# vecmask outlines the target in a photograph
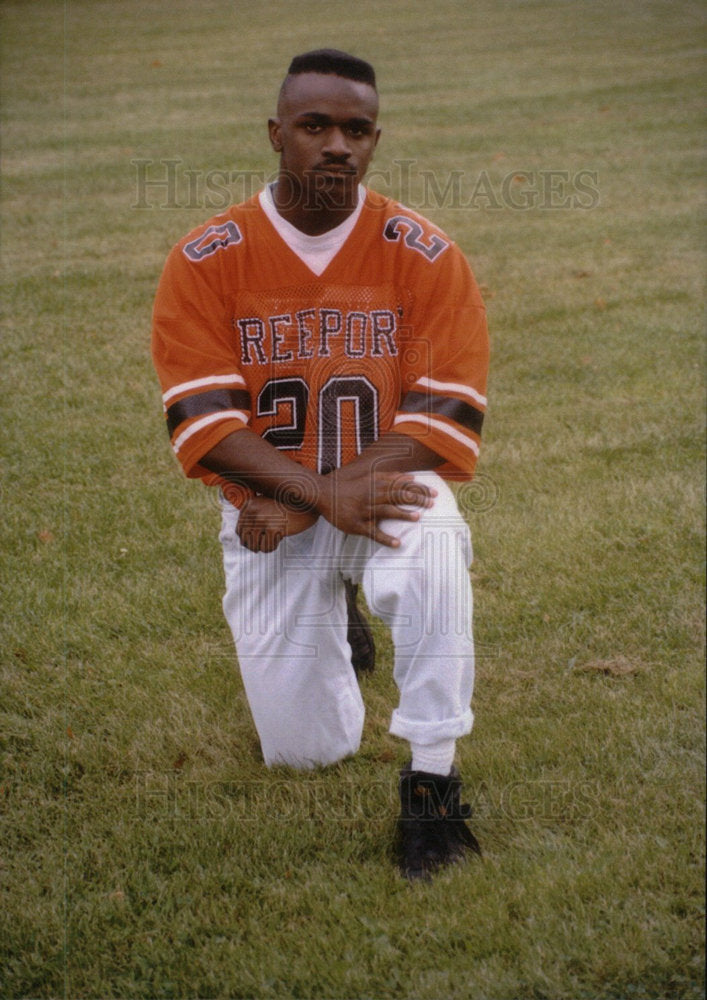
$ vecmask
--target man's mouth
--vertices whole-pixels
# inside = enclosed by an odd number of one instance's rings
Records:
[[[339,176],[355,176],[356,172],[355,168],[334,164],[324,164],[314,168],[314,173],[322,173]]]

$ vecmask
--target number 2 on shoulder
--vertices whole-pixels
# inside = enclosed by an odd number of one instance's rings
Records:
[[[384,229],[384,238],[392,243],[399,240],[402,233],[405,244],[423,255],[428,261],[432,262],[449,247],[450,243],[435,233],[430,235],[429,240],[425,240],[423,228],[416,220],[404,215],[396,215],[389,220]]]

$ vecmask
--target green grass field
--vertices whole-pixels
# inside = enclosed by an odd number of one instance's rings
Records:
[[[703,350],[703,4],[654,0],[502,0],[415,2],[107,2],[2,3],[2,494],[0,993],[1,998],[305,998],[309,1000],[654,1000],[704,997]],[[290,55],[323,43],[368,57],[379,69],[383,131],[371,184],[410,203],[448,230],[467,252],[487,298],[493,347],[490,405],[478,481],[459,494],[473,530],[478,666],[475,730],[458,752],[485,858],[412,888],[399,878],[388,855],[396,812],[395,778],[407,748],[386,733],[394,698],[388,637],[378,627],[380,669],[363,683],[368,712],[363,749],[355,759],[313,774],[263,768],[220,606],[222,584],[216,503],[202,485],[183,481],[170,455],[149,355],[150,303],[171,243],[274,171],[264,126]]]

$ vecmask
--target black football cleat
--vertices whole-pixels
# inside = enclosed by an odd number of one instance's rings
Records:
[[[369,624],[357,604],[358,585],[344,579],[348,620],[347,639],[352,649],[352,665],[357,676],[372,672],[375,667],[375,642]]]
[[[429,879],[435,870],[462,860],[471,853],[481,855],[479,843],[465,822],[471,817],[471,807],[460,802],[461,780],[454,766],[447,777],[405,768],[400,775],[401,814],[398,823],[399,863],[402,874],[410,881]]]

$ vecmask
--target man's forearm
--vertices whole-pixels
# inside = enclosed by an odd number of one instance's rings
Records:
[[[320,475],[297,464],[249,430],[245,429],[227,436],[200,461],[203,466],[227,479],[237,481],[295,511],[317,513],[345,533],[366,535],[386,545],[397,545],[399,540],[380,529],[379,522],[386,519],[409,521],[418,519],[419,514],[412,509],[432,506],[436,491],[427,484],[416,482],[410,473],[435,468],[443,461],[438,455],[412,438],[394,433],[385,434],[347,465],[327,475]]]
[[[368,446],[353,460],[333,473],[342,484],[348,479],[377,471],[406,473],[431,470],[442,464],[444,459],[416,439],[391,431],[381,436],[379,440]]]
[[[276,498],[286,505],[301,509],[306,506],[316,510],[321,491],[333,484],[322,482],[326,478],[298,464],[247,428],[227,436],[203,457],[200,464],[227,479],[237,481],[266,496]],[[417,440],[405,435],[389,431],[349,463],[333,473],[337,483],[345,484],[348,480],[379,472],[410,472],[434,469],[444,461],[439,455]]]
[[[314,472],[298,464],[250,430],[244,429],[226,436],[199,461],[202,466],[230,481],[241,483],[258,493],[278,500],[283,504],[298,510],[315,509],[321,486],[321,477]]]

